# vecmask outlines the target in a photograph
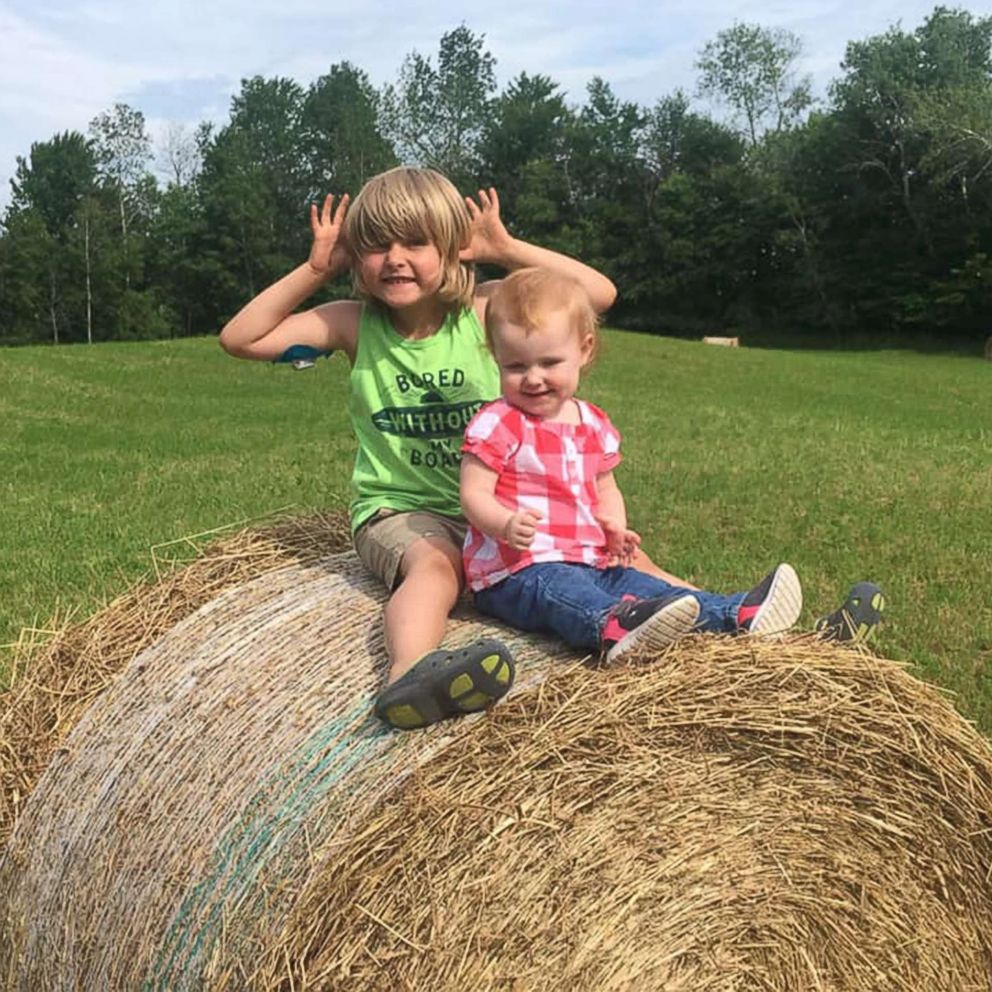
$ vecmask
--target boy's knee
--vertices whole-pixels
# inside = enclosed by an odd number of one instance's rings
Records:
[[[460,549],[444,540],[431,538],[422,538],[408,548],[401,564],[401,575],[404,580],[413,576],[425,578],[429,576],[439,580],[451,579],[460,587],[463,581],[463,575]]]

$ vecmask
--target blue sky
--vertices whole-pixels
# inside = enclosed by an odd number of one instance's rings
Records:
[[[376,86],[394,80],[404,56],[412,50],[434,56],[441,34],[464,23],[484,40],[495,59],[501,84],[521,71],[546,74],[559,83],[574,104],[582,103],[586,83],[596,74],[606,79],[620,97],[649,105],[679,86],[692,93],[698,76],[693,65],[703,44],[737,20],[790,29],[802,38],[805,50],[800,69],[812,75],[817,93],[838,73],[846,42],[882,32],[896,23],[911,31],[933,10],[933,2],[882,0],[656,0],[652,3],[575,0],[539,4],[510,0],[464,7],[440,1],[377,5],[357,0],[282,0],[277,4],[169,0],[159,3],[105,0],[0,0],[0,206],[9,202],[9,184],[19,155],[28,156],[31,144],[71,128],[85,133],[93,117],[120,101],[142,111],[157,142],[171,122],[193,126],[204,120],[223,121],[242,78],[254,75],[292,77],[305,86],[333,64],[347,59],[367,72]],[[977,16],[992,14],[992,0],[973,0],[963,6]]]

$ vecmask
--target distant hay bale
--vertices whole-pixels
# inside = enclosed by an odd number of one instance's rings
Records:
[[[384,668],[379,622],[383,594],[350,554],[286,566],[229,588],[159,636],[99,695],[58,748],[20,813],[0,868],[0,889],[5,895],[0,964],[7,988],[35,992],[58,989],[597,990],[893,990],[917,992],[988,990],[992,973],[992,757],[984,740],[934,691],[891,662],[801,636],[776,642],[704,637],[686,639],[654,663],[594,672],[551,641],[507,633],[519,662],[518,684],[490,713],[407,734],[385,731],[368,712]],[[500,631],[462,608],[450,626],[453,643]]]

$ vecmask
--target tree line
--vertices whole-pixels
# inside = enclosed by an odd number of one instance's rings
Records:
[[[992,18],[939,7],[914,31],[897,27],[847,46],[840,73],[821,102],[812,98],[809,79],[796,74],[802,42],[790,32],[737,22],[698,53],[698,93],[721,110],[719,118],[700,111],[681,89],[645,106],[618,98],[607,80],[592,78],[581,105],[570,104],[557,82],[542,74],[521,73],[500,90],[486,40],[463,25],[442,36],[436,55],[408,54],[393,82],[377,90],[360,67],[341,61],[306,88],[288,77],[243,79],[224,126],[171,127],[157,150],[162,182],[151,172],[155,154],[141,111],[119,103],[93,120],[87,134],[69,131],[32,145],[29,156],[18,158],[10,203],[0,219],[0,344],[157,338],[212,333],[252,295],[307,257],[307,206],[328,191],[356,193],[367,178],[400,162],[436,167],[466,192],[494,184],[511,232],[585,259],[614,278],[621,292],[610,322],[661,333],[690,334],[772,328],[792,336],[923,333],[937,338],[985,337],[992,326]],[[348,293],[345,284],[327,287],[327,295]]]

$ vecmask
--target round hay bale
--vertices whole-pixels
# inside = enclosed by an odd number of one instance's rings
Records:
[[[408,735],[385,731],[368,712],[382,675],[381,590],[349,553],[313,564],[289,566],[223,592],[141,652],[89,709],[59,749],[23,807],[0,866],[0,892],[6,893],[0,968],[9,989],[480,989],[851,990],[988,990],[992,973],[992,757],[984,740],[937,694],[894,663],[801,637],[774,642],[702,637],[684,640],[652,664],[592,672],[553,642],[510,634],[463,611],[451,623],[454,643],[488,633],[508,637],[519,659],[518,683],[492,712]]]
[[[340,511],[332,511],[257,524],[217,538],[218,531],[190,536],[152,549],[153,578],[141,581],[82,623],[53,620],[46,629],[26,628],[10,655],[11,685],[0,697],[0,847],[6,842],[22,802],[29,795],[52,755],[96,697],[134,657],[184,618],[224,590],[287,564],[313,562],[351,547],[348,517]]]

